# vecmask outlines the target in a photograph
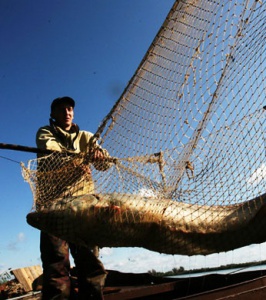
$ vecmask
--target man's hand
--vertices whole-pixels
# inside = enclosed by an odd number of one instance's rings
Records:
[[[110,168],[112,164],[108,160],[109,156],[108,152],[104,149],[97,147],[95,148],[90,150],[89,153],[89,160],[97,170],[102,171],[104,171]]]
[[[96,149],[92,154],[93,161],[94,160],[101,160],[105,158],[105,156],[102,150],[100,149]]]

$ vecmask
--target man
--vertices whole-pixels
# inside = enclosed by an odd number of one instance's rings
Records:
[[[71,290],[71,284],[69,274],[70,269],[69,250],[73,256],[77,271],[79,292],[78,299],[103,299],[102,290],[107,272],[105,270],[102,264],[90,249],[80,246],[74,245],[44,232],[41,232],[40,250],[43,267],[43,281],[42,300],[61,299],[72,299]],[[94,166],[98,169],[104,171],[111,165],[105,159],[108,155],[106,150],[95,144],[95,147],[89,147],[93,134],[85,131],[80,131],[77,125],[73,123],[75,102],[72,98],[68,97],[55,98],[51,104],[50,125],[42,127],[38,130],[36,137],[36,143],[38,148],[58,151],[64,153],[80,153],[82,152],[90,154],[90,160],[94,162]],[[56,188],[56,190],[67,189],[71,196],[76,196],[94,191],[89,165],[82,164],[82,168],[83,176],[79,177],[79,182],[75,185],[75,189],[71,186]]]

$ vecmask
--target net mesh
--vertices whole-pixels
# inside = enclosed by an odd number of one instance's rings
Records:
[[[195,205],[196,209],[192,212],[187,210],[187,206],[182,206],[194,221],[199,217],[202,224],[210,221],[211,215],[206,213],[214,207],[239,207],[248,201],[264,194],[266,169],[265,160],[265,101],[266,5],[264,1],[209,1],[176,1],[146,54],[128,85],[117,102],[98,128],[96,135],[101,146],[108,151],[113,160],[110,167],[104,172],[97,170],[89,160],[91,171],[89,182],[93,182],[93,193],[106,194],[117,193],[123,195],[140,196],[153,201],[169,199],[175,203]],[[77,164],[84,164],[84,157],[67,157],[68,166],[62,169],[63,175],[49,174],[62,188],[68,187],[63,195],[61,190],[55,197],[54,190],[58,190],[58,185],[51,191],[50,200],[78,195],[74,189],[83,182],[84,173],[75,177]],[[31,184],[35,202],[40,198],[40,188],[47,194],[47,185],[54,186],[53,182],[45,180],[43,186],[38,185],[38,160],[32,160],[27,167],[23,167],[24,176]],[[200,207],[204,208],[206,218],[194,212]],[[176,209],[176,214],[171,216],[172,220],[180,219],[180,209]],[[52,168],[47,160],[48,168],[58,172],[58,165]],[[254,209],[254,202],[249,209],[243,210],[242,214]],[[60,155],[54,155],[52,161],[57,157],[61,159]],[[217,212],[212,218],[220,218]],[[71,177],[72,181],[64,182]],[[221,215],[226,211],[221,209]],[[139,207],[136,199],[135,206]],[[184,224],[189,221],[186,217]]]

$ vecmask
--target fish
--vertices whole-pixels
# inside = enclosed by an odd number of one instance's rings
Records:
[[[266,193],[243,203],[225,206],[219,205],[210,206],[184,203],[166,199],[161,199],[131,194],[110,193],[112,194],[89,194],[57,200],[48,205],[39,207],[37,211],[32,211],[27,214],[27,223],[35,228],[58,237],[69,242],[88,247],[97,245],[101,248],[106,247],[139,247],[164,254],[199,255],[206,255],[231,250],[252,244],[266,242],[266,233],[264,229],[266,225]]]

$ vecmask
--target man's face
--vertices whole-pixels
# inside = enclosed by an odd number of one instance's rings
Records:
[[[66,104],[62,103],[62,104],[57,105],[51,113],[51,117],[55,120],[56,125],[57,125],[63,129],[65,130],[69,130],[71,127],[74,116],[74,112],[73,107],[68,104]]]

